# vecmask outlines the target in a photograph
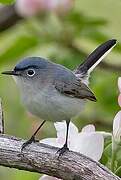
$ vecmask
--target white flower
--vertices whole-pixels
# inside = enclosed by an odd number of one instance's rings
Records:
[[[58,179],[58,178],[46,175],[43,175],[42,178],[41,176],[39,180],[60,180],[62,179]]]
[[[69,149],[76,152],[79,152],[97,161],[100,160],[101,156],[102,156],[104,144],[104,140],[103,135],[98,132],[95,131],[95,129],[94,125],[88,125],[84,127],[80,133],[79,133],[77,128],[71,121],[69,127],[68,145]],[[61,148],[63,145],[65,141],[66,133],[66,122],[64,121],[65,122],[60,122],[54,123],[57,133],[57,138],[47,138],[40,141],[42,143],[48,144],[54,146]]]
[[[103,152],[104,146],[104,138],[102,134],[98,132],[95,131],[95,129],[94,125],[88,125],[84,127],[83,128],[81,132],[79,133],[77,128],[71,121],[69,127],[68,145],[69,149],[73,151],[81,153],[91,158],[96,161],[100,160],[101,157]],[[61,148],[63,145],[65,141],[66,133],[66,122],[64,121],[62,122],[60,122],[54,123],[57,133],[57,138],[47,138],[40,141],[40,143],[49,144],[47,145],[55,146]],[[43,175],[40,179],[41,180],[55,180],[54,178],[49,176],[49,177],[44,175],[45,179],[43,179]]]
[[[118,85],[119,91],[121,94],[121,77],[119,77],[118,80]]]
[[[111,168],[112,172],[114,172],[114,168],[116,156],[118,151],[119,148],[120,150],[121,135],[121,111],[119,111],[114,118],[113,125],[113,131],[112,135],[113,133],[112,138],[112,153],[111,164]]]
[[[113,138],[115,142],[119,143],[121,139],[121,111],[119,111],[114,118],[113,125]],[[118,88],[120,93],[118,97],[118,102],[120,107],[121,105],[121,77],[119,77],[118,80]]]
[[[121,77],[119,77],[118,80],[118,88],[120,93],[118,97],[118,103],[121,108]]]
[[[121,139],[121,111],[119,111],[114,118],[113,125],[113,137],[115,141],[119,143]]]

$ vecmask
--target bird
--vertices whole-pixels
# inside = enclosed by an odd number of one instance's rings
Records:
[[[94,94],[90,89],[88,85],[89,79],[90,74],[93,70],[101,61],[112,49],[116,45],[117,39],[112,39],[105,42],[95,49],[85,60],[82,64],[81,64],[73,71],[63,66],[64,65],[57,64],[47,59],[40,57],[27,57],[22,60],[15,65],[14,69],[10,71],[5,71],[1,73],[7,75],[12,75],[20,91],[21,98],[24,105],[29,112],[43,120],[43,121],[34,133],[29,140],[23,143],[21,150],[23,151],[25,147],[32,143],[36,141],[35,137],[37,133],[47,120],[48,121],[55,122],[65,120],[67,126],[65,142],[62,148],[58,150],[60,157],[65,151],[69,150],[68,145],[68,138],[69,126],[71,119],[75,117],[82,111],[86,101],[88,100],[96,102],[97,100]]]

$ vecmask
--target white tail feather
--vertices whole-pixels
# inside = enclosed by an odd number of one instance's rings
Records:
[[[116,44],[115,45],[111,47],[108,51],[99,58],[93,66],[90,66],[92,67],[88,70],[88,74],[90,74],[97,65],[106,57],[115,46]]]

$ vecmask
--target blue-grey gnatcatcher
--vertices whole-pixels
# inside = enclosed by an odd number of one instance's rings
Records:
[[[2,74],[13,75],[16,82],[20,90],[23,102],[27,109],[33,114],[44,120],[37,130],[29,140],[23,144],[22,149],[24,148],[33,141],[35,141],[35,136],[38,131],[43,124],[47,121],[54,121],[52,122],[66,120],[67,126],[66,140],[64,146],[60,150],[59,154],[63,154],[68,148],[67,144],[68,136],[69,123],[72,118],[79,114],[83,107],[84,103],[86,99],[93,101],[96,101],[96,97],[94,95],[88,87],[88,79],[90,73],[111,50],[116,44],[116,40],[113,39],[108,41],[101,45],[91,53],[81,65],[79,65],[77,69],[73,72],[63,66],[49,61],[43,58],[39,57],[29,57],[25,59],[18,63],[12,71],[6,71]]]

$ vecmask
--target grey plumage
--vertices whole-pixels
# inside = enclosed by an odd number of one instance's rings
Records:
[[[60,121],[64,119],[70,119],[75,116],[79,114],[83,106],[82,101],[82,99],[88,99],[93,101],[97,101],[94,95],[88,87],[77,78],[73,72],[63,66],[51,62],[42,58],[38,57],[32,57],[26,59],[21,62],[14,68],[14,72],[18,73],[19,71],[19,75],[15,77],[21,93],[23,102],[29,111],[35,115],[40,117],[40,118],[52,121]],[[27,74],[28,69],[32,69],[33,67],[36,73],[34,77],[28,77]],[[38,64],[38,66],[35,65]]]
[[[61,82],[57,81],[55,83],[55,87],[59,92],[65,94],[63,95],[69,96],[74,98],[87,99],[92,101],[96,101],[96,98],[89,88],[82,82],[81,81],[81,80],[77,78],[78,79],[74,79],[76,80],[70,82],[64,81],[59,81]]]
[[[43,58],[37,57],[28,57],[30,58],[26,58],[21,61],[15,66],[14,71],[21,71],[25,70],[29,68],[45,69],[48,64],[51,64],[48,60]]]

